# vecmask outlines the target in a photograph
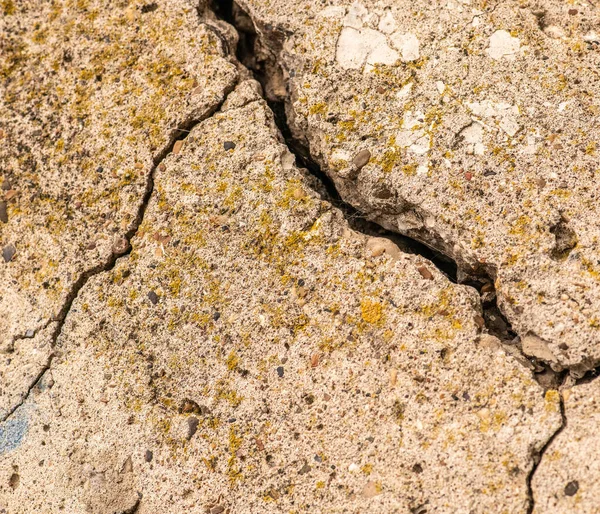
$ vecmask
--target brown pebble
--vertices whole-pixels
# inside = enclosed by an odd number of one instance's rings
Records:
[[[17,488],[19,486],[20,480],[20,475],[17,473],[13,473],[10,478],[9,481],[9,485],[13,490]]]
[[[5,200],[8,201],[9,201],[15,197],[18,193],[18,191],[13,189],[9,189],[5,194]]]
[[[423,265],[422,265],[417,268],[422,277],[428,280],[433,280],[433,275],[429,270],[428,268]]]
[[[352,162],[355,168],[358,170],[362,169],[369,161],[371,157],[370,150],[364,149],[359,152],[359,153],[355,155]]]
[[[210,514],[219,514],[223,513],[225,509],[224,507],[220,505],[215,505],[217,506],[213,506],[210,510]]]
[[[578,14],[578,10],[576,9],[569,9],[568,12],[569,15],[576,15]]]
[[[183,145],[183,141],[181,140],[177,140],[174,144],[172,152],[174,154],[179,154]]]
[[[481,293],[492,292],[494,289],[494,285],[490,282],[486,282],[481,288]]]
[[[182,404],[180,408],[180,413],[188,414],[189,413],[201,414],[201,409],[199,405],[194,401],[189,399],[185,399]]]
[[[483,317],[479,315],[475,315],[474,320],[475,322],[479,328],[483,328],[485,325],[485,321]]]
[[[312,355],[310,360],[311,362],[311,366],[312,368],[316,368],[318,366],[320,358],[320,354],[316,353]]]
[[[8,179],[5,179],[2,184],[2,189],[6,191],[11,189],[13,187]]]
[[[311,471],[311,467],[305,462],[302,467],[298,472],[299,475],[305,474]]]
[[[7,205],[5,201],[0,201],[0,221],[4,223],[8,223]]]
[[[128,250],[129,246],[129,241],[125,238],[117,238],[113,244],[113,252],[120,255],[124,253]]]
[[[14,257],[16,253],[16,249],[14,245],[13,244],[9,244],[4,247],[2,251],[2,254],[5,262],[10,262]]]
[[[153,452],[149,450],[146,450],[145,455],[145,461],[147,462],[151,462],[153,459]]]

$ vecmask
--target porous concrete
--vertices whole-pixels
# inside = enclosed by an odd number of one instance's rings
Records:
[[[598,401],[596,371],[576,380],[598,363],[598,254],[596,193],[598,104],[599,16],[595,1],[491,2],[445,0],[441,2],[239,0],[238,4],[187,0],[108,2],[89,0],[45,2],[0,1],[0,443],[0,513],[43,513],[410,512],[595,512],[597,502],[594,425]],[[389,230],[422,241],[457,261],[459,280],[481,279],[481,290],[453,283],[417,246],[351,220],[362,213]],[[310,156],[332,180],[347,205],[291,155],[262,96],[285,103],[294,149]],[[510,332],[494,308],[482,312],[481,301],[490,302],[494,295],[519,338],[508,345],[493,336]],[[261,87],[242,64],[257,72]]]
[[[564,513],[568,512],[585,513],[597,512],[600,492],[600,467],[597,456],[600,451],[600,439],[597,428],[600,418],[600,382],[596,380],[563,391],[566,426],[552,441],[546,450],[532,482],[532,489],[535,501],[535,513]]]

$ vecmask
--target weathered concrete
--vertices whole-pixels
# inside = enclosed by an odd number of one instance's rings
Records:
[[[600,252],[597,227],[598,212],[597,175],[599,167],[597,134],[600,111],[600,10],[592,2],[442,1],[332,1],[238,0],[251,22],[238,9],[236,16],[240,28],[256,26],[258,43],[249,62],[271,74],[267,92],[273,97],[288,98],[288,119],[297,139],[304,139],[315,159],[336,184],[344,199],[384,226],[419,239],[453,257],[468,273],[485,273],[495,280],[499,305],[520,336],[535,335],[540,352],[531,354],[551,363],[556,370],[568,366],[576,377],[600,362],[600,323],[596,306],[600,304]],[[367,150],[371,157],[361,169],[352,162],[356,155]],[[283,74],[273,73],[280,64]]]
[[[142,2],[61,1],[55,2],[15,1],[3,1],[0,10],[0,245],[3,255],[0,259],[0,376],[0,419],[16,405],[11,398],[18,398],[31,385],[26,379],[48,359],[52,343],[51,330],[45,330],[54,319],[60,321],[85,276],[100,271],[118,255],[125,253],[151,182],[150,175],[155,162],[180,134],[176,129],[208,115],[219,104],[238,78],[235,66],[224,58],[223,42],[199,18],[196,1],[174,0],[153,4]],[[29,338],[40,331],[44,337]]]
[[[596,380],[590,383],[578,385],[563,391],[565,415],[567,420],[566,427],[559,433],[546,450],[533,478],[532,487],[535,500],[535,513],[563,513],[567,512],[588,513],[597,512],[600,492],[600,465],[598,461],[598,455],[600,451],[600,438],[597,427],[600,420],[600,382]]]
[[[279,137],[268,107],[258,96],[256,83],[247,81],[228,97],[222,111],[196,126],[180,148],[158,167],[153,195],[129,256],[119,259],[114,269],[91,278],[74,302],[59,339],[52,368],[0,434],[0,503],[10,512],[113,513],[136,507],[139,514],[162,512],[408,512],[524,512],[528,504],[527,477],[536,453],[561,424],[556,392],[544,393],[528,372],[489,340],[479,344],[479,298],[471,288],[454,285],[421,257],[401,253],[387,241],[370,240],[350,230],[340,213],[311,190],[311,177],[294,166],[293,159]]]

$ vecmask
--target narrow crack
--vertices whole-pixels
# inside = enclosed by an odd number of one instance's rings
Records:
[[[72,287],[65,300],[64,304],[56,316],[47,321],[44,326],[36,330],[37,333],[56,321],[57,325],[51,336],[51,345],[53,349],[62,332],[67,317],[77,296],[90,279],[98,274],[112,270],[115,266],[119,258],[129,255],[132,249],[131,242],[141,225],[154,190],[156,171],[167,156],[171,153],[176,142],[185,138],[194,127],[199,123],[210,117],[221,108],[228,95],[234,89],[235,83],[224,91],[223,100],[199,116],[186,119],[178,127],[173,129],[168,142],[163,149],[153,160],[153,164],[148,176],[142,200],[135,217],[130,227],[113,250],[107,260],[82,273]],[[0,423],[6,422],[28,399],[31,393],[39,384],[51,366],[56,353],[52,352],[43,368],[30,384],[22,398],[1,418]]]
[[[535,500],[533,492],[532,481],[545,453],[559,434],[567,427],[567,419],[565,411],[564,399],[562,393],[559,392],[560,398],[560,404],[561,424],[558,428],[549,438],[539,451],[532,453],[533,465],[526,479],[528,502],[527,514],[532,514],[535,507]]]
[[[48,370],[50,369],[51,363],[54,357],[54,353],[51,353],[43,367],[40,371],[32,381],[28,387],[25,393],[17,404],[7,411],[0,421],[0,425],[1,424],[7,421],[25,402],[34,388],[38,386]]]
[[[562,375],[552,370],[549,365],[523,354],[520,345],[520,339],[498,306],[493,276],[485,269],[463,271],[452,257],[414,238],[391,231],[370,220],[356,208],[343,200],[332,180],[321,168],[312,156],[307,142],[294,136],[287,120],[286,104],[289,100],[289,95],[278,60],[285,39],[288,35],[282,27],[269,27],[269,34],[259,34],[253,20],[234,0],[212,0],[211,9],[217,17],[235,28],[239,37],[236,53],[237,60],[250,71],[263,87],[267,103],[289,150],[295,157],[298,165],[307,169],[317,181],[316,189],[322,198],[341,210],[351,228],[368,236],[387,238],[397,245],[402,251],[420,256],[434,264],[450,281],[474,288],[480,296],[483,313],[481,330],[500,339],[509,354],[517,354],[520,362],[532,371],[533,376],[545,390],[558,388]]]

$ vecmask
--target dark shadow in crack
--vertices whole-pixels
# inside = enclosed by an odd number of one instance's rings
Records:
[[[376,223],[368,220],[366,216],[341,198],[333,182],[312,158],[306,145],[294,137],[288,124],[285,106],[285,99],[275,93],[284,89],[282,73],[277,63],[277,55],[282,46],[286,35],[283,30],[273,28],[268,45],[262,45],[257,36],[256,28],[248,15],[233,0],[213,0],[211,7],[216,16],[236,28],[239,38],[236,54],[237,60],[253,73],[255,79],[261,83],[268,105],[272,112],[277,126],[290,152],[295,156],[297,166],[306,169],[317,181],[315,189],[323,199],[342,211],[351,228],[356,231],[372,237],[383,237],[392,241],[404,252],[419,255],[431,262],[452,282],[457,283],[457,266],[455,261],[423,244],[413,239],[385,229]]]
[[[600,367],[596,367],[596,368],[590,370],[586,372],[584,376],[579,379],[577,379],[575,383],[576,385],[587,384],[592,382],[599,377],[600,377]]]
[[[370,221],[361,212],[341,198],[332,180],[322,171],[317,163],[311,158],[309,150],[300,142],[292,137],[292,134],[287,122],[284,102],[266,101],[273,113],[275,121],[285,141],[288,148],[295,157],[297,166],[307,169],[318,182],[317,191],[323,199],[342,211],[351,228],[356,231],[372,237],[383,237],[393,241],[403,252],[419,255],[435,264],[437,268],[453,282],[457,282],[457,264],[452,260],[421,243],[402,235],[385,229],[376,223]]]

